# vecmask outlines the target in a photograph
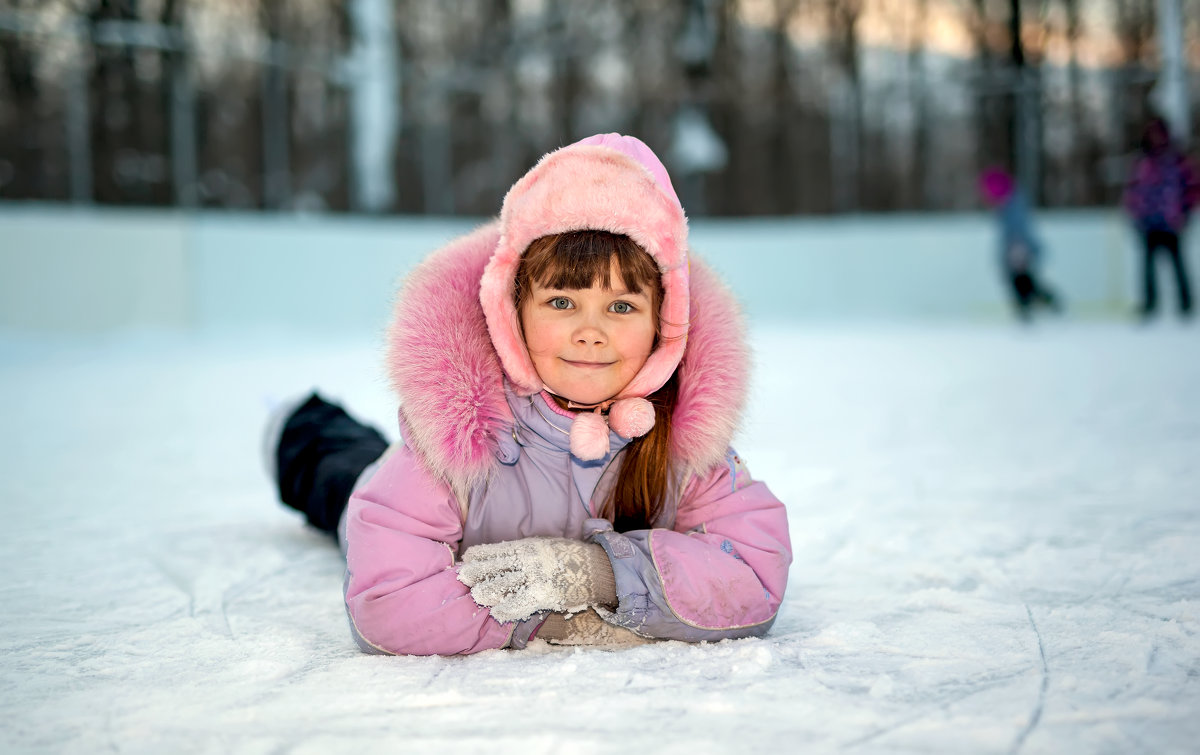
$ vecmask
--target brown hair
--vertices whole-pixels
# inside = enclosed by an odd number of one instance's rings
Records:
[[[628,236],[603,231],[584,230],[551,235],[534,240],[523,255],[514,279],[514,299],[518,317],[533,281],[547,287],[570,290],[588,288],[596,284],[611,288],[611,269],[614,258],[624,286],[630,290],[648,294],[654,311],[656,332],[661,328],[658,313],[664,296],[660,270],[652,257]],[[646,398],[655,408],[655,423],[650,432],[626,445],[617,480],[608,499],[602,505],[600,515],[611,521],[618,532],[654,527],[664,507],[668,484],[671,416],[678,397],[676,377],[674,373],[664,386]]]

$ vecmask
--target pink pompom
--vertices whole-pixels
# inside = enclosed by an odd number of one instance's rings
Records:
[[[598,413],[580,413],[575,418],[570,429],[570,443],[571,453],[580,460],[587,461],[596,460],[604,457],[609,452],[609,428],[603,416]]]
[[[655,411],[653,405],[644,398],[629,398],[619,400],[612,404],[609,413],[609,421],[613,430],[623,437],[631,439],[643,436],[651,430],[655,423]]]

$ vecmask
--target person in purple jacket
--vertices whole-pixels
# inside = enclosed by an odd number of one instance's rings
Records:
[[[546,155],[508,191],[499,218],[437,251],[413,271],[402,286],[387,339],[386,368],[399,401],[400,443],[388,448],[382,436],[316,395],[279,418],[279,429],[269,431],[269,454],[280,497],[321,529],[338,533],[346,555],[345,601],[354,637],[367,653],[451,655],[497,648],[523,648],[533,638],[559,644],[617,646],[658,640],[709,641],[765,635],[783,600],[791,557],[786,510],[729,446],[745,403],[750,359],[738,306],[720,280],[689,251],[685,215],[661,161],[633,136],[597,135]]]
[[[1149,120],[1143,130],[1140,153],[1135,162],[1123,196],[1123,203],[1141,239],[1143,250],[1143,299],[1137,315],[1143,319],[1151,317],[1157,309],[1157,291],[1154,261],[1160,251],[1170,259],[1175,274],[1180,314],[1189,318],[1192,308],[1191,294],[1185,253],[1181,246],[1181,236],[1192,211],[1200,201],[1200,177],[1187,155],[1173,144],[1167,122],[1158,116]]]

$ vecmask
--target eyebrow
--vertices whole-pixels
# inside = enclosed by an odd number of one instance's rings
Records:
[[[619,297],[638,296],[649,299],[649,295],[643,291],[619,290],[609,289],[613,295]],[[543,290],[548,291],[563,291],[567,292],[572,291],[585,290],[592,287],[575,288],[557,287],[544,285],[534,281],[534,285]]]

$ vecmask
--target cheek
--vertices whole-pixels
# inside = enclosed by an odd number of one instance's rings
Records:
[[[533,355],[546,351],[552,347],[555,338],[554,329],[549,323],[534,316],[522,316],[522,323],[527,350]]]
[[[631,356],[636,356],[643,359],[649,356],[653,349],[655,335],[653,325],[642,323],[624,334],[625,353]]]

